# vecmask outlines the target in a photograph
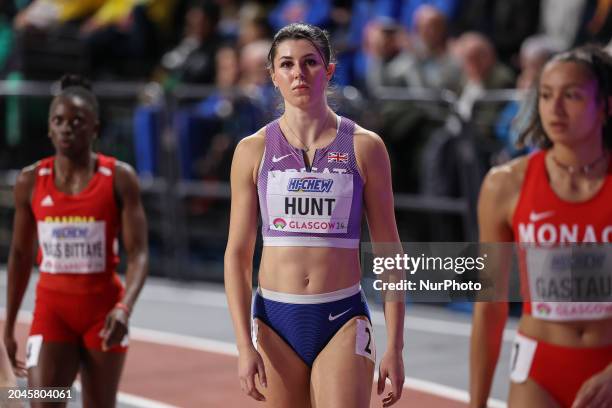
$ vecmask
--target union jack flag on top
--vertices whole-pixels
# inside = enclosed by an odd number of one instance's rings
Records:
[[[327,158],[328,158],[328,162],[342,162],[347,163],[348,161],[348,153],[330,152],[329,151]]]

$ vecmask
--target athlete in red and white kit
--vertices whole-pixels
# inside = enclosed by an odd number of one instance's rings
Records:
[[[79,372],[83,388],[83,402],[86,407],[113,407],[127,348],[128,318],[147,274],[147,228],[136,175],[128,165],[108,156],[93,152],[92,146],[99,129],[97,100],[81,77],[67,76],[62,79],[62,91],[52,101],[49,117],[49,136],[55,148],[56,154],[25,168],[18,177],[15,188],[15,213],[13,235],[8,268],[7,319],[4,332],[4,341],[13,366],[24,367],[16,358],[17,345],[14,334],[17,313],[27,287],[33,262],[33,246],[37,236],[40,277],[36,289],[36,300],[33,319],[28,340],[26,364],[29,387],[70,387]],[[117,274],[119,231],[128,257],[125,289]],[[32,401],[33,406],[44,406],[48,404]]]
[[[479,203],[480,240],[486,243],[515,241],[525,248],[520,257],[521,285],[523,289],[524,306],[512,352],[509,407],[547,407],[602,408],[612,406],[612,302],[540,302],[534,275],[539,274],[550,282],[559,277],[547,272],[551,268],[537,267],[532,254],[562,250],[557,244],[592,242],[599,243],[612,243],[612,156],[609,149],[612,144],[610,115],[612,104],[612,60],[598,48],[589,46],[555,56],[543,69],[537,88],[538,104],[531,127],[522,137],[522,141],[532,141],[543,150],[492,169],[483,183]],[[482,302],[475,305],[471,347],[470,407],[485,407],[498,357],[508,310],[507,302]],[[505,283],[509,273],[501,270]]]

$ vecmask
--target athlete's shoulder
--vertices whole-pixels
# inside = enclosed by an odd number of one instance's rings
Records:
[[[497,197],[501,199],[507,199],[519,193],[522,187],[530,157],[531,156],[523,156],[499,165],[495,166],[489,170],[483,182],[481,190],[483,195]]]
[[[374,149],[374,150],[378,149],[385,148],[384,142],[380,136],[376,133],[361,126],[355,123],[354,135],[353,134],[356,151],[362,151],[366,152]]]
[[[17,176],[16,183],[24,183],[29,184],[34,182],[41,164],[41,160],[31,164],[21,169],[21,170]]]
[[[36,162],[23,168],[18,174],[15,181],[14,191],[15,199],[17,205],[29,205],[30,199],[33,192],[40,166],[40,161]]]
[[[235,155],[254,155],[261,154],[265,147],[265,135],[266,129],[264,126],[255,133],[244,138],[239,141],[236,147]]]
[[[116,177],[120,177],[137,178],[137,174],[134,168],[129,164],[120,160],[116,159],[115,162],[115,169],[114,167]]]

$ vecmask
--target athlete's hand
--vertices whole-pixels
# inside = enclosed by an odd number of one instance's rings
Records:
[[[267,387],[267,381],[262,356],[252,347],[242,350],[239,352],[239,374],[241,389],[249,396],[258,401],[265,401],[265,397],[257,390],[255,383],[255,375],[257,374],[261,386],[265,388]]]
[[[385,387],[387,378],[389,378],[391,382],[391,390],[383,400],[383,407],[388,407],[392,405],[400,399],[402,393],[404,380],[404,368],[402,352],[398,350],[387,350],[383,356],[379,368],[379,374],[377,390],[378,395],[383,394]]]
[[[586,381],[585,382],[580,389],[572,406],[572,408],[607,408],[612,400],[612,366],[609,366],[607,369],[595,375]]]
[[[118,308],[113,308],[108,314],[106,318],[104,327],[99,334],[103,339],[102,344],[102,350],[106,351],[115,346],[120,344],[128,332],[128,320],[129,316],[125,310]]]
[[[7,355],[12,367],[13,373],[18,377],[27,377],[27,370],[24,362],[17,359],[17,343],[14,337],[4,337],[4,344]]]

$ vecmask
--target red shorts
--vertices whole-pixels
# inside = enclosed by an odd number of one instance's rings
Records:
[[[580,388],[589,378],[602,371],[612,362],[612,345],[593,348],[581,348],[561,346],[536,340],[518,333],[513,344],[511,362],[511,380],[516,383],[521,383],[530,378],[547,391],[552,398],[563,407],[571,407]]]
[[[102,339],[99,334],[103,328],[107,314],[111,311],[114,306],[123,296],[123,287],[119,284],[110,284],[105,291],[87,294],[69,294],[46,289],[38,286],[36,290],[36,298],[34,312],[30,332],[30,336],[42,335],[42,342],[61,342],[78,344],[90,349],[102,350]],[[110,349],[110,351],[121,352],[127,352],[127,336],[123,343]]]

